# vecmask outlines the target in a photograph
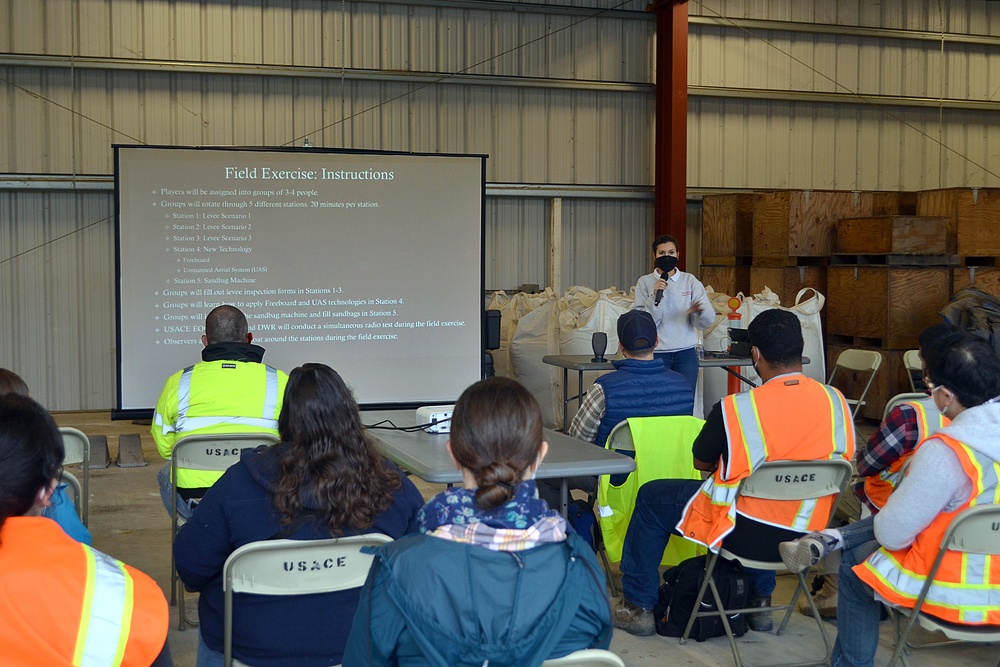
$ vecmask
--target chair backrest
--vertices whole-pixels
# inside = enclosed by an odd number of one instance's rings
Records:
[[[390,537],[377,533],[320,540],[296,540],[280,539],[255,542],[238,547],[225,561],[223,577],[224,603],[224,660],[227,667],[232,661],[233,593],[289,596],[331,592],[360,587],[365,583],[374,556],[360,552],[362,546],[377,546],[393,541]]]
[[[988,555],[1000,555],[1000,505],[989,504],[971,507],[958,514],[951,522],[942,542],[942,548],[955,551]]]
[[[89,438],[81,431],[77,429],[69,427],[60,427],[59,430],[62,436],[65,451],[64,464],[71,464],[84,463],[86,468],[90,458],[90,447]]]
[[[906,370],[912,391],[918,391],[916,380],[922,377],[923,373],[923,367],[919,352],[919,350],[907,350],[903,356],[903,363]]]
[[[883,420],[887,416],[892,409],[903,403],[919,400],[927,398],[927,394],[919,392],[905,392],[896,395],[887,401],[883,414]]]
[[[253,449],[261,445],[271,445],[278,442],[278,437],[268,433],[240,433],[236,434],[196,434],[183,437],[175,443],[171,456],[174,468],[181,468],[205,471],[223,471],[238,461],[243,451],[247,449]]]
[[[88,525],[89,515],[89,479],[90,457],[90,442],[88,436],[78,429],[67,427],[59,427],[60,435],[62,435],[65,453],[63,464],[82,464],[81,473],[83,477],[82,489],[77,482],[79,494],[75,505],[84,525]]]
[[[852,464],[844,459],[810,461],[770,461],[763,464],[741,483],[739,494],[745,496],[773,500],[807,500],[816,499],[843,492],[853,472]]]
[[[71,473],[65,470],[61,470],[60,475],[61,481],[66,483],[70,494],[70,499],[73,503],[81,520],[86,527],[86,519],[84,516],[81,502],[82,498],[82,492],[79,480]]]
[[[628,420],[623,420],[614,426],[609,434],[607,441],[606,448],[617,451],[635,451],[634,443],[629,425]]]
[[[569,654],[561,658],[547,660],[542,663],[542,667],[625,667],[625,663],[615,654],[609,651],[601,649],[582,649]]]
[[[882,355],[876,350],[852,349],[843,350],[838,356],[827,384],[835,386],[834,381],[840,370],[861,373],[868,373],[868,377],[859,395],[850,397],[843,387],[839,386],[848,403],[852,408],[852,419],[856,417],[873,382],[882,361]]]

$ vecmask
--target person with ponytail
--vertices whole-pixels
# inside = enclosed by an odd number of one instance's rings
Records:
[[[498,377],[473,384],[462,393],[453,411],[448,452],[464,480],[464,488],[451,488],[433,497],[419,513],[420,532],[374,550],[375,560],[361,596],[344,659],[344,665],[361,665],[530,667],[584,648],[608,648],[612,629],[604,576],[590,547],[569,528],[564,518],[538,498],[533,476],[547,453],[539,404],[523,386],[511,379]]]
[[[356,400],[338,373],[324,364],[310,363],[291,371],[278,421],[279,444],[248,451],[211,487],[175,540],[174,551],[179,576],[190,589],[202,592],[199,601],[200,632],[197,665],[203,667],[223,664],[223,568],[228,555],[249,542],[280,538],[311,540],[365,533],[381,533],[396,538],[417,530],[417,513],[423,503],[422,495],[397,467],[382,458],[364,430]],[[260,667],[294,664],[298,667],[340,664],[358,597],[358,589],[296,597],[235,595],[233,657],[244,663]]]
[[[54,421],[45,409],[25,395],[11,393],[0,396],[0,597],[4,602],[0,634],[0,661],[4,666],[43,665],[56,667],[85,664],[136,667],[173,665],[167,640],[169,609],[161,589],[148,575],[69,537],[54,521],[42,516],[56,488],[64,454],[63,440]]]

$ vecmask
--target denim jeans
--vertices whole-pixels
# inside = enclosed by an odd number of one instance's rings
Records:
[[[171,505],[173,490],[170,479],[171,469],[171,461],[168,460],[165,465],[161,468],[157,475],[162,501],[167,512],[172,518]],[[185,500],[179,494],[177,497],[177,506],[178,516],[186,521],[191,519],[195,503],[190,500]]]
[[[224,663],[224,654],[213,650],[207,646],[200,632],[199,631],[196,663],[196,667],[223,667]]]
[[[690,385],[693,393],[697,391],[698,372],[699,368],[697,354],[695,348],[689,348],[672,352],[655,352],[653,357],[663,360],[664,364],[667,369],[675,371],[683,375]]]
[[[657,602],[660,579],[658,568],[664,550],[671,535],[679,535],[675,529],[685,507],[701,486],[701,482],[694,480],[663,479],[651,481],[643,485],[637,495],[635,508],[625,537],[621,564],[623,593],[626,600],[634,605],[651,610]],[[767,570],[757,570],[746,568],[752,595],[759,598],[769,597],[775,588],[775,572]]]
[[[878,644],[881,603],[876,601],[873,590],[854,573],[853,566],[863,562],[881,546],[874,538],[873,516],[838,529],[843,539],[842,557],[839,572],[839,583],[837,613],[838,632],[831,659],[831,667],[854,667],[873,666]]]

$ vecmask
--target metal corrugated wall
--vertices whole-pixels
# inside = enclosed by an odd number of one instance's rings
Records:
[[[469,0],[261,0],[232,3],[213,0],[0,0],[0,296],[2,300],[0,363],[23,374],[50,408],[108,408],[114,397],[112,200],[105,177],[111,173],[111,143],[258,145],[301,144],[372,149],[488,153],[487,288],[508,288],[557,279],[561,284],[627,288],[648,266],[648,242],[652,224],[653,23],[643,1],[555,0],[546,3]],[[996,185],[1000,168],[994,90],[1000,90],[1000,13],[995,3],[894,0],[691,0],[689,184],[693,192],[741,188],[917,189],[945,185]],[[552,238],[553,197],[561,202],[557,240]]]

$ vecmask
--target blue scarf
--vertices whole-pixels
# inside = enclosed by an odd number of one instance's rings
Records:
[[[536,485],[532,479],[515,486],[514,496],[506,503],[490,511],[483,510],[475,502],[476,490],[459,487],[448,489],[430,499],[418,513],[418,521],[421,534],[430,532],[441,526],[450,525],[466,525],[481,522],[494,528],[507,529],[526,529],[545,517],[560,517],[559,513],[549,508],[545,502],[537,497]]]

